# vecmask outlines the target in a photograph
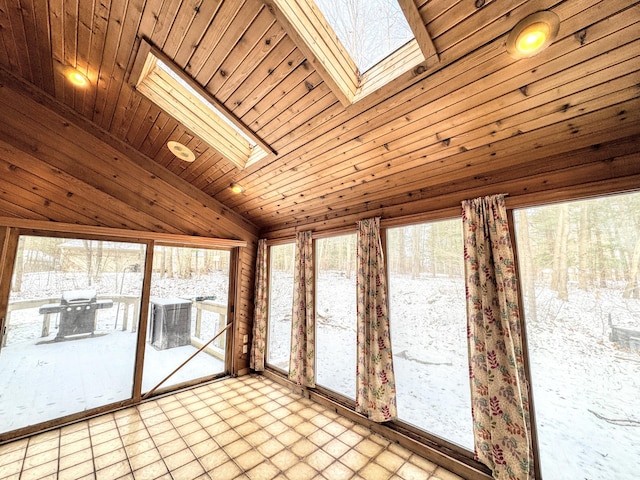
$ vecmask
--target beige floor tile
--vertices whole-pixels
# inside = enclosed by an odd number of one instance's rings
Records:
[[[163,461],[157,461],[134,471],[133,474],[136,480],[141,480],[156,479],[165,474],[169,472],[168,471]]]
[[[299,457],[303,458],[310,454],[318,449],[316,445],[305,438],[302,438],[299,440],[290,447],[291,451]]]
[[[271,435],[276,436],[288,430],[288,427],[283,423],[279,421],[273,421],[275,422],[271,423],[265,427],[265,430],[271,434]]]
[[[87,437],[68,444],[62,445],[60,446],[59,455],[63,457],[88,449],[91,454],[91,440]]]
[[[94,458],[95,469],[100,470],[109,466],[117,463],[127,459],[127,456],[124,448],[118,449],[98,457]]]
[[[327,479],[336,480],[343,480],[352,479],[354,472],[342,463],[336,461],[324,470],[322,473]]]
[[[392,473],[380,466],[374,463],[369,463],[359,472],[360,476],[368,480],[388,480],[392,474]]]
[[[311,434],[319,429],[318,427],[307,421],[304,421],[296,426],[294,429],[297,433],[301,434],[303,437],[307,437]]]
[[[382,451],[383,447],[380,445],[370,440],[366,439],[357,444],[354,448],[361,453],[367,457],[371,458],[375,456]]]
[[[150,438],[128,445],[124,447],[128,455],[131,456],[140,454],[152,449],[155,449],[155,445],[152,439]]]
[[[338,439],[334,439],[329,442],[323,446],[323,450],[331,455],[336,459],[340,457],[351,448],[345,444]]]
[[[27,455],[24,460],[23,471],[52,461],[57,461],[59,455],[58,448],[54,448],[46,451],[30,455],[29,454],[29,450],[27,450]]]
[[[304,463],[298,463],[286,471],[285,475],[292,480],[312,480],[316,476],[318,472],[310,466]]]
[[[352,430],[347,430],[337,437],[344,443],[352,447],[353,447],[364,439],[364,437],[357,433]]]
[[[119,437],[99,444],[93,444],[92,448],[93,456],[100,456],[111,452],[123,447],[122,441]]]
[[[93,455],[91,449],[87,448],[88,449],[81,450],[69,455],[65,456],[59,458],[59,469],[62,470],[69,468],[76,465],[88,462],[92,463]]]
[[[230,461],[230,457],[221,449],[204,455],[199,457],[199,459],[205,470],[209,472],[226,463]]]
[[[161,456],[157,449],[153,448],[137,455],[129,456],[129,461],[131,466],[134,471],[161,460]]]
[[[269,462],[266,461],[260,464],[259,464],[247,472],[247,476],[252,480],[272,480],[277,477],[280,473],[279,469]]]
[[[282,421],[285,424],[289,427],[295,429],[295,427],[302,423],[305,420],[299,415],[295,414],[291,414],[283,418]]]
[[[308,439],[318,446],[322,446],[324,445],[334,438],[323,430],[320,429],[310,435],[309,435]]]
[[[96,476],[97,480],[110,480],[117,479],[129,473],[131,473],[131,469],[128,460],[123,460],[104,468],[96,471]]]
[[[221,465],[208,472],[211,477],[217,480],[228,480],[237,479],[242,472],[238,466],[232,461],[229,461]]]
[[[263,430],[258,430],[254,432],[247,435],[244,435],[244,439],[250,443],[251,445],[255,447],[260,445],[272,438],[272,436],[267,432]],[[242,434],[239,430],[238,433]]]
[[[3,454],[5,455],[0,455],[0,472],[5,470],[4,466],[17,464],[10,469],[10,473],[7,473],[6,476],[13,474],[20,471],[22,467],[24,460],[25,450],[19,449]],[[2,478],[1,474],[0,478]]]
[[[8,477],[15,475],[19,475],[22,469],[23,461],[22,459],[8,463],[4,463],[0,464],[0,469],[2,470],[2,474]]]
[[[278,467],[281,471],[285,471],[295,464],[299,462],[299,458],[288,450],[283,450],[274,456],[270,459],[272,463]]]
[[[258,452],[252,449],[241,455],[234,458],[234,460],[245,472],[251,469],[257,465],[265,461],[265,457],[264,457]]]
[[[176,469],[171,469],[170,473],[172,477],[176,480],[185,479],[194,479],[206,473],[203,468],[198,461],[194,459],[194,460]]]
[[[357,471],[364,467],[370,460],[370,458],[363,455],[355,450],[351,449],[345,453],[341,458],[340,456],[340,461],[353,470]]]
[[[404,459],[398,455],[388,450],[385,450],[378,455],[375,459],[375,462],[390,471],[395,472],[404,463]]]
[[[36,456],[48,451],[53,450],[57,451],[59,447],[59,440],[49,440],[47,441],[42,441],[39,443],[37,443],[30,441],[26,451],[26,457]]]
[[[292,430],[286,430],[275,437],[284,445],[287,446],[291,445],[303,437],[296,432]]]
[[[396,473],[397,475],[406,480],[426,480],[430,477],[430,472],[426,472],[413,464],[408,462],[401,466]]]
[[[321,472],[332,463],[336,460],[330,455],[321,450],[317,450],[312,453],[306,458],[306,462],[315,469],[320,472]]]
[[[245,437],[257,431],[263,430],[253,421],[247,421],[241,425],[234,427],[236,432],[243,437]]]
[[[238,438],[237,440],[229,444],[222,447],[228,455],[232,458],[239,456],[253,448],[246,440]]]
[[[63,469],[61,468],[58,474],[58,480],[76,480],[80,478],[84,477],[88,475],[93,475],[94,469],[92,462],[86,462],[77,464],[67,469]]]
[[[188,448],[185,442],[181,438],[177,438],[170,442],[157,446],[158,450],[163,457],[166,457],[175,453],[177,453]]]
[[[164,459],[166,466],[171,472],[191,462],[196,459],[192,452],[188,449],[185,449],[170,455],[161,457]]]
[[[65,432],[66,427],[62,429],[61,434],[60,441],[60,445],[63,446],[73,443],[77,441],[85,439],[89,437],[89,432],[85,425],[85,428],[72,430],[68,430]]]
[[[224,446],[233,442],[240,438],[240,435],[232,429],[227,428],[221,432],[211,436],[219,445]],[[210,433],[212,431],[208,430]]]
[[[257,447],[258,451],[267,458],[269,458],[276,454],[286,447],[280,443],[277,439],[271,438]]]
[[[207,439],[195,445],[191,446],[191,449],[196,456],[200,457],[213,452],[219,449],[221,447],[212,439],[207,437]]]

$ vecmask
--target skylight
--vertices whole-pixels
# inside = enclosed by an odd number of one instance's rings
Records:
[[[195,134],[226,158],[240,168],[244,168],[268,155],[269,151],[276,153],[220,104],[214,104],[214,99],[161,53],[146,42],[142,42],[132,77],[133,84],[138,91],[188,128]]]
[[[272,0],[274,5],[274,15],[338,99],[346,107],[378,90],[412,69],[423,64],[417,74],[422,73],[439,63],[439,58],[420,12],[414,0],[284,0]]]
[[[315,0],[316,4],[355,63],[361,73],[365,72],[393,53],[408,42],[414,39],[414,35],[401,8],[396,0]]]

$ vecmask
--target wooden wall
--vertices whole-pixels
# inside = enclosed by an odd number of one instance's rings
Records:
[[[155,232],[245,240],[249,244],[240,250],[233,360],[235,373],[248,370],[248,355],[242,353],[242,335],[250,334],[253,311],[253,285],[257,232],[255,226],[210,197],[43,93],[31,88],[6,72],[0,71],[0,216]]]

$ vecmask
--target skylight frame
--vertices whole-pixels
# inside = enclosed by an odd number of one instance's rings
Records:
[[[414,0],[397,0],[414,35],[414,39],[397,50],[361,75],[354,62],[313,0],[265,0],[276,18],[345,108],[383,87],[412,69],[416,69],[419,75],[440,62],[437,52]],[[401,68],[395,68],[400,58]]]
[[[278,153],[252,131],[237,117],[176,65],[166,55],[143,39],[140,46],[130,77],[130,83],[136,90],[190,130],[215,150],[239,168],[242,169],[272,154]]]

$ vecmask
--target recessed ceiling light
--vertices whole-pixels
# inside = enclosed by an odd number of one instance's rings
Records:
[[[230,186],[232,192],[238,194],[243,193],[245,190],[245,188],[241,185],[237,183],[232,183]]]
[[[167,146],[174,155],[181,160],[188,162],[193,162],[195,159],[195,155],[192,150],[180,143],[175,141],[168,141]]]
[[[545,49],[556,38],[559,28],[559,17],[554,13],[550,11],[540,11],[529,16],[520,21],[513,29],[510,33],[506,45],[507,51],[511,57],[518,59],[530,57]]]
[[[75,86],[80,87],[84,87],[88,86],[89,82],[88,78],[76,69],[69,67],[66,72],[66,76],[69,81]]]

